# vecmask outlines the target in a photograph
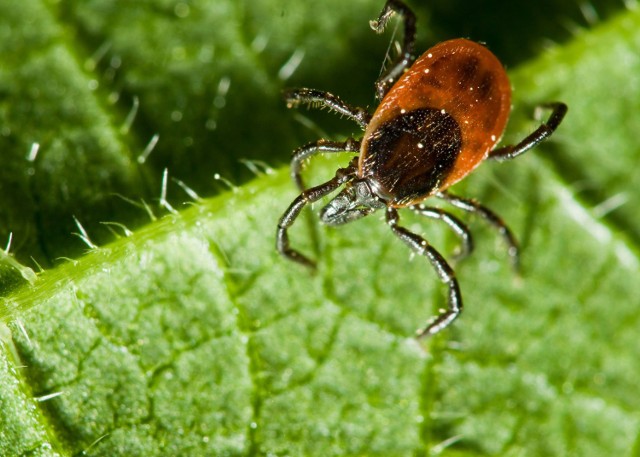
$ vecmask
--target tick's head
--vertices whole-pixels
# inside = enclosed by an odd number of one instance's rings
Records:
[[[320,211],[320,218],[323,224],[334,226],[341,225],[363,217],[380,208],[384,208],[387,205],[382,200],[373,193],[366,179],[362,179],[352,181]]]

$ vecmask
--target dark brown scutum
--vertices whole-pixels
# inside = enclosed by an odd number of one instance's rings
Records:
[[[460,127],[452,116],[441,110],[429,108],[423,108],[401,114],[384,123],[366,139],[363,177],[367,178],[382,197],[389,200],[393,206],[403,206],[417,199],[426,197],[434,192],[453,167],[462,145],[462,137]]]

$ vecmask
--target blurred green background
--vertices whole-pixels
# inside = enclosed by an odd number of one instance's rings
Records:
[[[226,188],[212,178],[216,173],[238,185],[254,176],[240,160],[260,160],[275,167],[286,165],[291,149],[319,133],[300,127],[295,113],[287,112],[280,98],[281,88],[302,85],[336,92],[353,104],[374,107],[372,84],[378,75],[394,26],[381,38],[368,28],[368,19],[377,16],[381,1],[358,0],[349,2],[325,1],[313,7],[297,1],[152,1],[132,2],[110,1],[57,2],[27,1],[19,8],[12,2],[0,2],[0,145],[4,160],[0,178],[0,241],[14,233],[12,252],[24,263],[32,257],[41,265],[50,266],[58,256],[75,257],[85,249],[80,241],[68,234],[78,231],[72,216],[76,216],[98,245],[113,238],[101,221],[119,221],[133,228],[147,222],[146,214],[118,197],[157,203],[163,169],[206,197]],[[625,8],[621,1],[572,2],[436,1],[411,3],[418,16],[418,49],[423,50],[439,40],[462,36],[485,42],[510,69],[529,60],[552,42],[566,43],[574,33]],[[354,127],[324,113],[307,113],[320,129],[333,137],[354,133]],[[301,62],[284,81],[278,72],[292,58]],[[136,160],[157,134],[157,143],[143,166]],[[32,163],[26,160],[33,143],[39,143],[38,157]],[[181,192],[169,192],[168,199],[177,204],[185,198]]]

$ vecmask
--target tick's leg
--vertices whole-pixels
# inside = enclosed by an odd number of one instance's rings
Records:
[[[417,331],[417,337],[422,338],[435,334],[447,327],[458,317],[462,310],[462,299],[458,283],[455,277],[455,273],[443,257],[420,236],[398,225],[399,217],[396,208],[388,208],[386,214],[386,219],[388,224],[394,233],[417,254],[426,256],[433,266],[442,282],[446,283],[449,289],[448,296],[448,308],[442,311],[425,327]]]
[[[511,231],[502,219],[491,210],[473,199],[467,199],[459,197],[444,191],[436,194],[436,196],[443,199],[456,207],[469,212],[477,214],[480,216],[497,230],[506,242],[508,249],[508,253],[510,257],[513,268],[517,271],[519,268],[519,249],[517,240]]]
[[[283,91],[283,96],[289,108],[296,107],[301,104],[306,104],[311,107],[327,108],[335,112],[345,116],[354,121],[364,130],[371,119],[371,115],[363,108],[350,106],[338,97],[328,92],[306,88],[300,88],[298,89],[291,89]]]
[[[461,246],[458,251],[454,256],[454,260],[460,260],[468,256],[473,251],[474,247],[472,235],[467,226],[457,218],[445,211],[439,208],[427,207],[423,205],[415,205],[410,208],[418,214],[435,219],[441,220],[447,224],[456,234],[461,239]]]
[[[370,21],[371,28],[377,33],[382,33],[389,20],[394,13],[399,13],[402,17],[404,25],[404,38],[398,58],[392,64],[389,68],[376,82],[376,90],[378,99],[381,100],[393,84],[415,60],[414,49],[416,30],[415,25],[416,19],[412,10],[403,2],[399,0],[387,0],[387,1],[377,20]]]
[[[291,163],[291,176],[296,185],[302,192],[305,188],[301,175],[302,166],[304,161],[316,154],[321,153],[348,152],[358,152],[360,148],[360,142],[350,138],[343,142],[335,142],[322,139],[312,143],[303,146],[295,150],[292,156]]]
[[[279,253],[290,260],[297,262],[310,268],[315,268],[315,262],[314,262],[290,246],[287,230],[291,227],[304,207],[309,203],[315,202],[324,196],[330,193],[346,182],[353,178],[356,170],[352,163],[350,167],[339,169],[334,177],[330,180],[320,185],[304,191],[295,199],[281,217],[278,223],[276,238],[276,247]]]
[[[536,145],[548,137],[557,129],[567,112],[568,108],[564,103],[559,102],[547,103],[549,104],[540,105],[537,109],[547,108],[552,110],[551,114],[548,120],[532,133],[516,145],[509,145],[494,150],[489,153],[489,158],[500,160],[505,160],[512,159],[522,154]]]

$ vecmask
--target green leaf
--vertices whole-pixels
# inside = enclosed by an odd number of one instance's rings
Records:
[[[156,206],[163,169],[203,195],[213,194],[214,173],[238,183],[251,174],[238,159],[284,161],[293,146],[318,135],[291,118],[347,135],[356,132],[315,113],[286,113],[277,96],[282,85],[299,84],[334,90],[352,103],[372,104],[372,86],[387,39],[375,38],[366,25],[381,7],[380,1],[323,2],[323,11],[305,3],[251,2],[44,2],[0,5],[0,143],[7,159],[0,176],[3,229],[13,232],[13,255],[4,253],[0,272],[5,293],[0,315],[6,324],[0,356],[0,455],[249,455],[298,456],[409,455],[638,455],[640,422],[637,380],[638,270],[638,162],[640,116],[640,13],[624,9],[572,37],[551,36],[566,42],[526,59],[511,71],[515,109],[505,141],[517,141],[538,125],[530,116],[537,103],[556,99],[569,103],[570,113],[552,139],[513,163],[487,164],[453,190],[479,199],[502,215],[522,242],[523,277],[513,275],[499,237],[481,222],[469,218],[478,250],[456,267],[467,307],[454,327],[421,345],[411,336],[445,301],[444,288],[423,258],[413,258],[376,215],[337,229],[321,227],[309,210],[292,230],[292,242],[321,261],[315,276],[277,256],[273,247],[276,222],[296,193],[285,167],[209,198],[178,205],[188,197],[170,181],[168,203]],[[403,223],[423,234],[448,257],[457,242],[442,226],[403,213]],[[318,159],[309,170],[309,181],[328,179],[341,161],[333,157]],[[139,228],[113,241],[101,220]],[[305,52],[299,68],[291,80],[278,80],[279,69]],[[113,194],[145,202],[158,219],[143,223],[147,213]],[[521,31],[502,21],[496,32],[507,42]],[[143,165],[136,160],[155,133],[160,140]],[[52,267],[34,276],[29,257]],[[526,31],[527,44],[547,30],[541,25]],[[98,245],[79,257],[83,244],[71,231]],[[549,20],[565,18],[565,7],[549,10]],[[437,7],[431,18],[448,38]],[[35,160],[29,155],[33,142],[40,144]],[[426,34],[425,10],[418,27]],[[498,39],[488,44],[500,56]],[[112,224],[117,234],[130,232]]]

